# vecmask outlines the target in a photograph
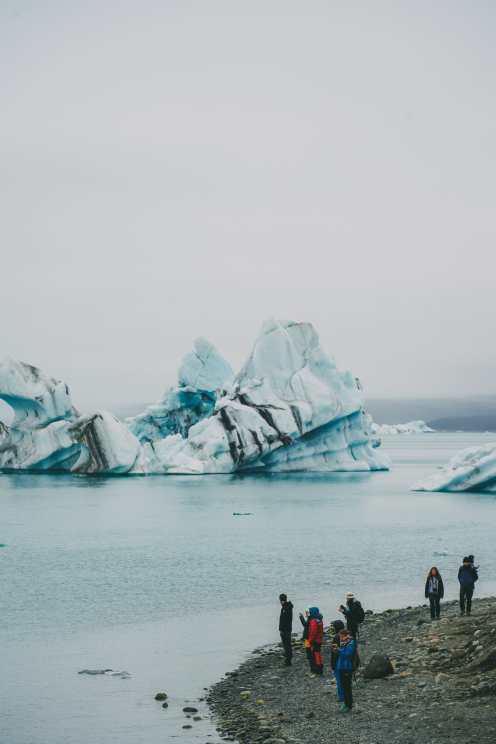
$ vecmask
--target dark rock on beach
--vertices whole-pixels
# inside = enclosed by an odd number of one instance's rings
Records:
[[[168,695],[164,692],[159,692],[155,695],[154,699],[158,701],[164,701],[167,699]]]
[[[374,654],[370,659],[364,669],[363,674],[364,678],[369,680],[372,679],[380,679],[394,673],[394,669],[390,660],[389,657],[383,654]]]
[[[293,665],[285,668],[281,649],[278,645],[259,649],[237,670],[238,674],[225,677],[209,691],[207,699],[216,719],[219,736],[245,744],[418,744],[494,744],[496,725],[496,598],[474,600],[472,617],[459,617],[457,602],[443,603],[441,621],[430,621],[428,608],[419,607],[368,615],[362,626],[359,647],[362,664],[358,671],[354,691],[354,707],[352,713],[344,714],[339,711],[335,685],[329,669],[329,637],[327,632],[323,648],[325,672],[321,678],[310,673],[301,641],[295,635]],[[377,656],[389,673],[381,678],[366,679],[365,671]]]

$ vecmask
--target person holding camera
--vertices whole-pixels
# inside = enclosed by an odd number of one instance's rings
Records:
[[[354,596],[353,592],[346,592],[346,605],[340,605],[338,609],[345,617],[347,630],[350,632],[354,640],[356,640],[358,635],[359,626],[365,618],[365,614],[361,604]]]

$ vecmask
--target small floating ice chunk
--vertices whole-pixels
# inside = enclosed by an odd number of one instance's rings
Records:
[[[473,447],[465,449],[456,454],[446,465],[430,476],[414,485],[411,490],[418,491],[483,491],[496,492],[496,443],[493,442],[479,447]]]

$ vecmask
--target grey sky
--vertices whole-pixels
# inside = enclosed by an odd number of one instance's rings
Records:
[[[156,399],[174,376],[180,359],[196,335],[208,336],[236,367],[243,361],[264,318],[271,315],[313,321],[327,350],[362,379],[368,395],[450,395],[494,392],[496,375],[495,238],[496,5],[492,2],[270,2],[206,2],[17,2],[6,0],[0,5],[0,131],[1,247],[0,352],[38,365],[71,384],[76,403],[86,407]]]

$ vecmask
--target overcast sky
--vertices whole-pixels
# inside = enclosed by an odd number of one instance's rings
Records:
[[[436,396],[495,392],[496,373],[495,213],[496,99],[496,5],[492,0],[383,2],[233,0],[98,2],[4,0],[0,5],[0,143],[1,237],[0,352],[37,365],[70,383],[76,403],[85,408],[155,400],[173,379],[180,359],[197,335],[209,337],[236,367],[244,360],[263,320],[271,315],[313,322],[338,364],[360,376],[369,396]]]

